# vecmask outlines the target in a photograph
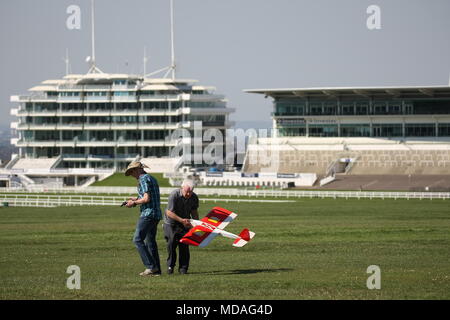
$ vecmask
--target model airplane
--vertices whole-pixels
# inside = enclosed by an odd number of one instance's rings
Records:
[[[218,235],[229,238],[234,239],[233,246],[238,247],[242,247],[254,237],[255,233],[250,231],[247,229],[243,229],[239,236],[223,230],[227,225],[237,217],[236,213],[230,211],[220,207],[214,207],[203,219],[199,220],[190,219],[190,223],[194,226],[184,236],[180,241],[180,243],[201,247],[205,247]]]

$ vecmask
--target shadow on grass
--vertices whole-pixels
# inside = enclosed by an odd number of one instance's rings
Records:
[[[285,272],[294,270],[295,269],[287,268],[275,268],[273,269],[246,269],[224,270],[217,271],[203,272],[189,272],[192,274],[217,275],[229,275],[246,274],[267,273]]]

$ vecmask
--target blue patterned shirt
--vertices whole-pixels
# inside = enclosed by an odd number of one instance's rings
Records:
[[[138,199],[142,199],[145,193],[149,193],[150,198],[150,202],[140,205],[141,218],[145,216],[152,218],[156,220],[161,220],[162,216],[160,206],[160,195],[159,186],[157,181],[154,177],[149,174],[143,174],[139,177],[138,192]]]

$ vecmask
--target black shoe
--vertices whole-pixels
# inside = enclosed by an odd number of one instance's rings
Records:
[[[179,269],[179,273],[182,274],[187,274],[187,269]]]
[[[173,274],[173,268],[172,267],[168,267],[167,272],[169,274]]]

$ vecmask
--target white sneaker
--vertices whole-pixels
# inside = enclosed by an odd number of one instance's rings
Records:
[[[158,270],[145,269],[145,270],[138,275],[143,276],[160,276],[160,272],[158,272]]]

